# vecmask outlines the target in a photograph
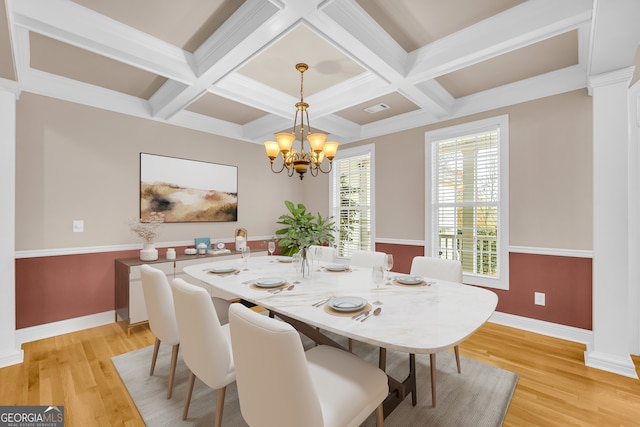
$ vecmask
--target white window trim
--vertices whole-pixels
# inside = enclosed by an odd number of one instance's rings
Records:
[[[346,158],[370,154],[371,169],[370,174],[371,193],[370,197],[371,205],[370,209],[371,232],[371,250],[375,250],[375,245],[376,241],[375,236],[375,202],[376,198],[375,195],[376,191],[375,180],[375,144],[367,144],[362,146],[346,149],[340,149],[334,159],[334,161]],[[336,221],[335,212],[335,208],[333,205],[335,182],[335,174],[333,169],[330,174],[330,179],[329,183],[330,187],[329,202],[329,211]]]
[[[424,252],[426,256],[433,256],[433,239],[430,235],[432,228],[431,219],[432,191],[432,163],[431,159],[432,143],[443,139],[449,139],[474,133],[499,126],[500,130],[500,187],[499,222],[498,232],[500,237],[497,250],[499,258],[500,271],[498,277],[494,278],[468,273],[463,274],[464,283],[505,290],[509,290],[509,166],[509,115],[503,115],[431,131],[425,133],[425,243]]]

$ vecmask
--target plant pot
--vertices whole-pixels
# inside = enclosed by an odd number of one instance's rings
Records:
[[[143,248],[140,252],[140,260],[145,261],[154,261],[158,259],[158,251],[155,247],[153,243],[149,242],[146,242],[143,247]]]

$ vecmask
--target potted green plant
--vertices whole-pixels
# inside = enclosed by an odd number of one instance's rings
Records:
[[[303,258],[306,258],[306,248],[312,245],[332,245],[334,241],[334,235],[336,231],[335,222],[331,221],[331,217],[322,217],[319,212],[315,216],[307,211],[305,205],[300,203],[296,206],[292,202],[288,200],[284,202],[290,214],[284,214],[279,217],[277,223],[287,226],[276,231],[276,235],[280,239],[278,245],[285,249],[282,254],[289,256],[301,251]]]

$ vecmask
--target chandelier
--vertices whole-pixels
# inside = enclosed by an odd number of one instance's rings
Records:
[[[308,64],[300,63],[295,66],[300,73],[300,101],[295,104],[296,110],[293,128],[291,133],[279,133],[275,134],[276,141],[268,141],[264,142],[267,155],[270,159],[271,169],[274,173],[280,173],[286,170],[289,177],[298,172],[301,181],[308,170],[313,177],[317,176],[318,172],[327,173],[331,172],[332,161],[336,154],[339,142],[325,142],[327,135],[322,133],[312,133],[307,109],[309,105],[303,100],[303,74],[308,68]],[[296,127],[300,116],[299,134],[300,150],[291,149],[296,139]],[[274,162],[280,152],[283,162],[280,170],[274,169]],[[329,165],[327,171],[322,168],[324,157],[328,160]],[[311,149],[305,152],[305,138],[308,142]]]

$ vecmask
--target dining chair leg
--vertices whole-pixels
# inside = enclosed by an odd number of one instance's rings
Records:
[[[459,349],[457,344],[455,347],[454,345],[454,351],[456,360],[457,368],[458,373],[461,373],[461,367],[460,362]]]
[[[182,420],[186,420],[188,413],[189,407],[193,389],[196,377],[194,373],[190,372],[189,382],[188,383],[187,394],[184,409],[183,408]]]
[[[432,403],[432,407],[436,408],[436,355],[437,354],[434,353],[430,354],[430,363],[431,381]]]
[[[222,419],[225,399],[226,390],[226,386],[217,390],[217,400],[216,411],[215,422],[214,427],[221,427],[222,423]]]
[[[348,351],[352,353],[353,351],[353,346],[352,339],[350,338],[348,338]]]
[[[156,337],[155,342],[154,349],[153,351],[151,364],[150,371],[149,375],[152,376],[154,372],[155,367],[159,349],[160,345],[160,339]]]
[[[179,344],[173,345],[172,355],[170,367],[169,380],[167,394],[167,399],[170,399],[172,395],[172,391],[174,382],[175,374],[179,349]]]
[[[384,423],[384,417],[383,404],[381,403],[376,409],[375,413],[376,423],[376,427],[383,427]]]

